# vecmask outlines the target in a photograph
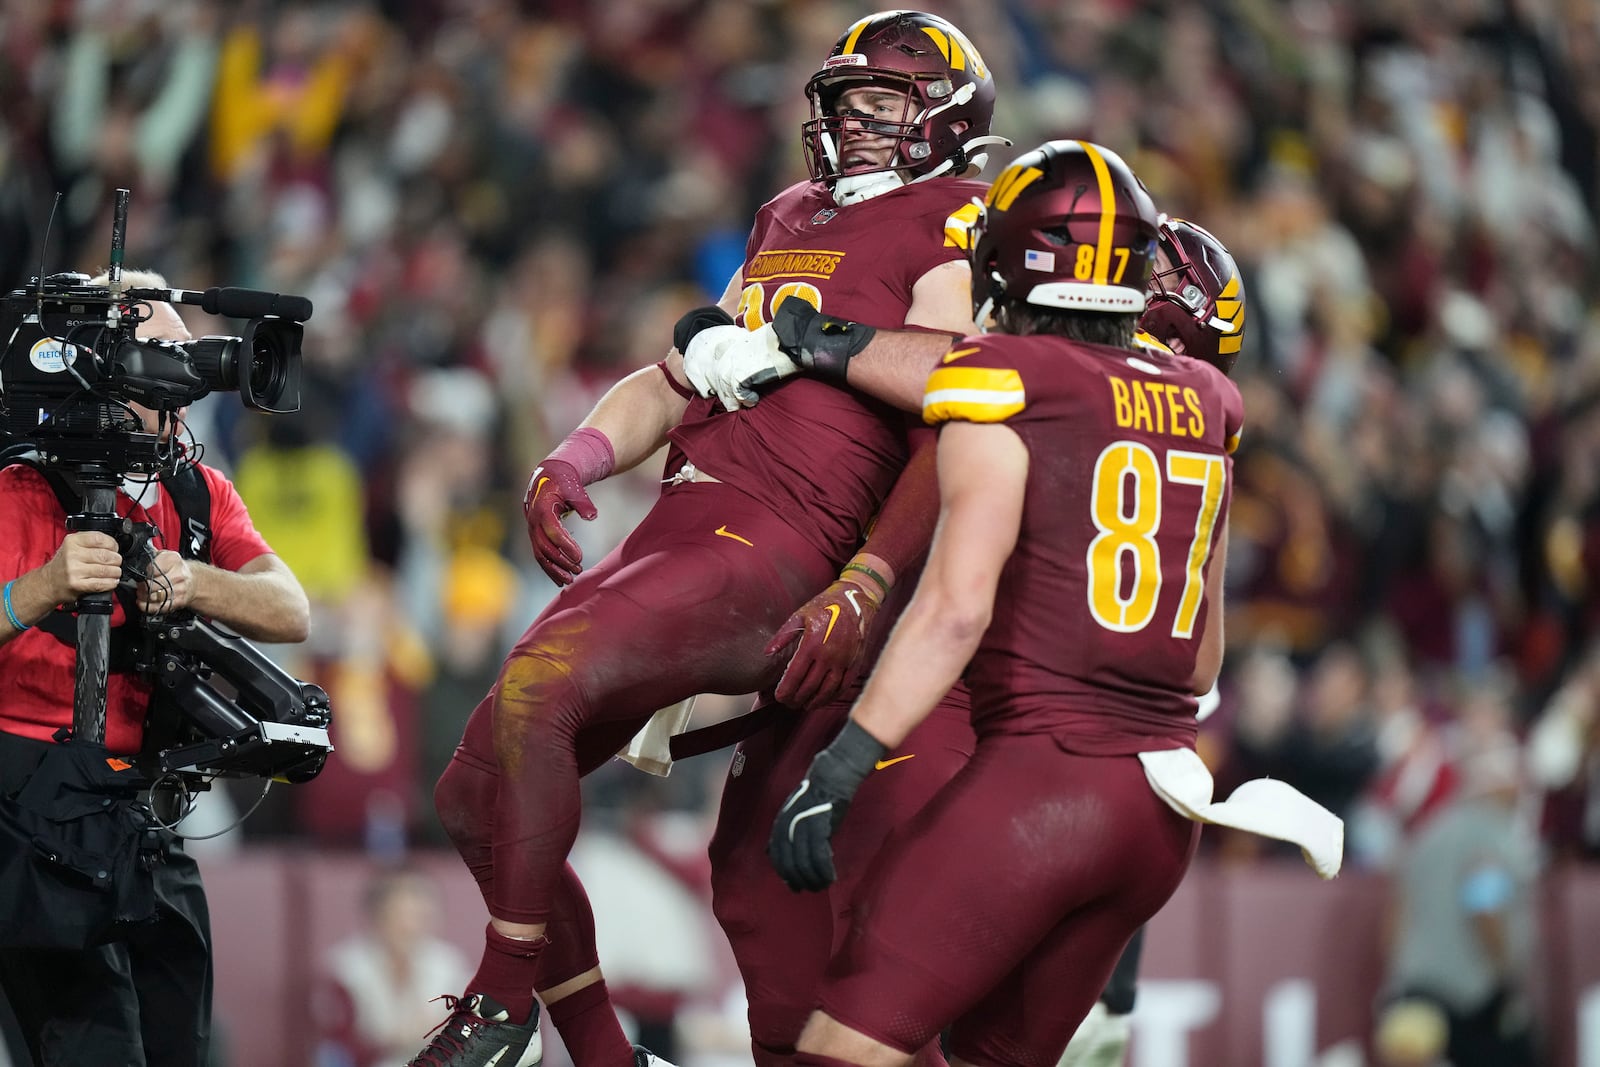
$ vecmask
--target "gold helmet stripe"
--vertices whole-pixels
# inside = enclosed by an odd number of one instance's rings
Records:
[[[1033,167],[1024,167],[1013,164],[996,179],[987,192],[985,200],[987,204],[1001,211],[1009,210],[1012,204],[1025,188],[1043,176],[1043,172]]]
[[[854,50],[858,40],[865,29],[874,19],[870,16],[860,20],[851,27],[840,54],[851,54]]]
[[[1093,272],[1093,283],[1099,285],[1107,284],[1111,258],[1111,244],[1115,219],[1115,195],[1108,165],[1097,147],[1088,141],[1077,141],[1089,157],[1097,179],[1101,210]]]
[[[966,57],[960,42],[937,28],[924,26],[922,31],[932,39],[950,68],[954,70],[962,70],[966,68]]]
[[[1231,321],[1235,319],[1243,302],[1239,297],[1239,288],[1237,276],[1228,280],[1220,294],[1217,303],[1217,314],[1224,319]]]
[[[1241,351],[1245,312],[1243,300],[1240,291],[1239,278],[1236,276],[1229,279],[1221,293],[1217,302],[1217,316],[1229,323],[1229,332],[1218,340],[1219,354],[1234,354]]]

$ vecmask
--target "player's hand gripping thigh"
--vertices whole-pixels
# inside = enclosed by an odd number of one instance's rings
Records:
[[[773,656],[794,645],[793,655],[774,693],[778,701],[792,707],[808,709],[827,704],[855,680],[860,671],[864,648],[880,603],[861,586],[847,579],[838,580],[788,617],[766,648],[766,655]]]
[[[575,468],[564,460],[546,459],[532,472],[523,505],[530,539],[538,564],[557,586],[569,585],[581,571],[582,552],[561,521],[568,512],[575,512],[586,521],[596,519],[598,512],[589,497]]]

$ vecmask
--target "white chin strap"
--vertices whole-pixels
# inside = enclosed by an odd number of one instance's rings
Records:
[[[905,183],[897,171],[884,170],[854,175],[846,175],[835,180],[833,190],[834,199],[841,206],[847,206],[867,200],[901,187]]]
[[[841,206],[847,206],[864,201],[909,184],[914,184],[944,175],[952,169],[952,161],[948,159],[931,171],[907,181],[898,170],[886,170],[840,177],[833,182],[834,199]],[[1011,146],[1012,142],[1006,138],[998,136],[983,136],[968,141],[962,147],[969,165],[981,172],[987,161],[987,153],[972,150],[993,145]],[[825,134],[820,137],[826,154],[835,168],[839,166],[838,152],[832,138]],[[921,117],[919,122],[945,108],[940,107]]]
[[[832,189],[835,202],[842,207],[862,202],[901,187],[905,181],[898,172],[890,170],[840,176],[832,182]],[[837,171],[840,167],[840,155],[833,137],[825,132],[819,138],[830,166]]]

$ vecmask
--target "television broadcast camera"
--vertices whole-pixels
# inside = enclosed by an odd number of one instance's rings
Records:
[[[66,462],[107,463],[128,473],[158,473],[165,465],[156,435],[147,433],[127,405],[131,400],[158,411],[172,412],[214,391],[238,391],[245,406],[273,413],[293,412],[299,408],[301,323],[311,315],[310,300],[242,289],[181,290],[92,287],[86,274],[54,274],[4,297],[3,310],[10,338],[0,360],[0,383],[6,404],[0,429],[14,439],[33,441]],[[141,305],[149,301],[195,304],[215,314],[250,318],[242,336],[210,336],[186,342],[138,339],[134,333],[144,317]]]
[[[117,189],[108,285],[94,286],[86,275],[71,273],[37,277],[0,301],[0,423],[7,462],[22,458],[82,499],[82,509],[67,508],[69,530],[95,529],[117,538],[124,562],[124,584],[141,577],[154,554],[150,541],[155,528],[117,515],[115,492],[128,475],[170,476],[194,461],[170,434],[148,433],[132,402],[158,412],[166,427],[179,409],[214,391],[237,391],[246,407],[276,414],[299,410],[302,325],[312,314],[311,302],[303,297],[232,288],[199,290],[124,288],[120,277],[129,193]],[[157,686],[146,751],[141,758],[152,774],[249,775],[303,782],[319,773],[330,749],[328,697],[319,687],[290,677],[244,639],[188,612],[129,619],[135,637],[133,667],[147,674]],[[103,742],[112,593],[79,597],[73,736]],[[149,303],[163,301],[248,320],[241,336],[210,336],[182,343],[138,338],[136,329],[149,315]]]

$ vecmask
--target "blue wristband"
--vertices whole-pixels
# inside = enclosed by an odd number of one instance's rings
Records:
[[[29,629],[30,625],[24,624],[19,620],[14,610],[12,599],[12,588],[16,583],[17,579],[13,579],[5,583],[3,590],[3,601],[6,616],[12,626],[19,632]]]

